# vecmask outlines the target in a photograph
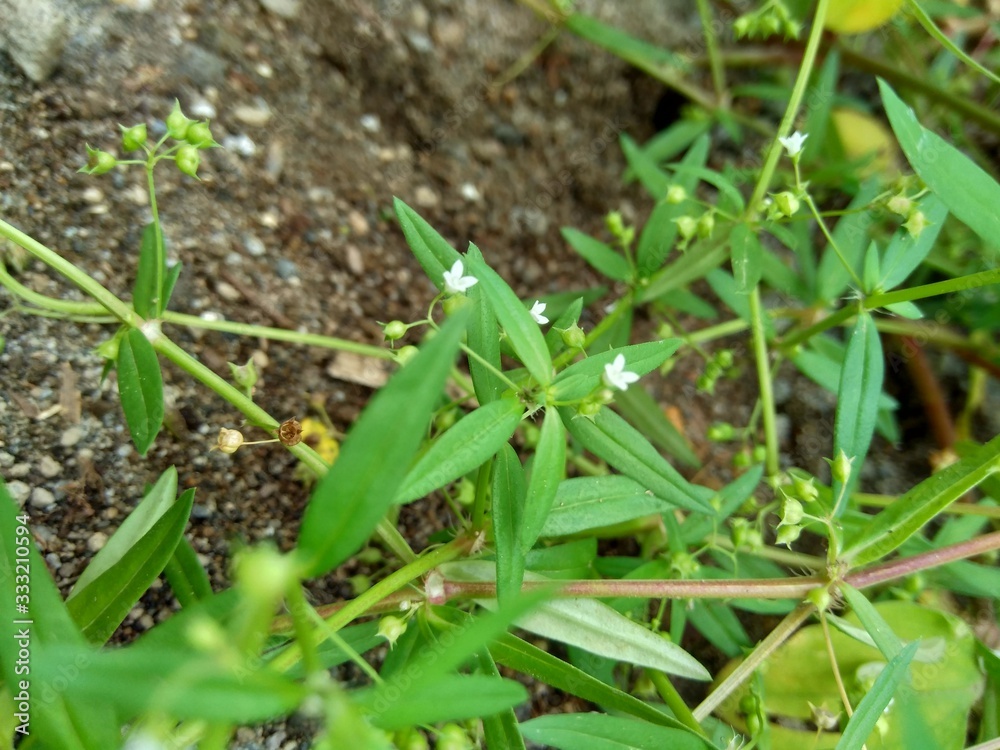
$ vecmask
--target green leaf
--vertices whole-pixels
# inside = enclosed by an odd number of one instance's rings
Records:
[[[694,600],[687,612],[687,616],[691,623],[706,639],[729,657],[737,656],[753,645],[748,635],[737,617],[729,606],[721,602]]]
[[[420,691],[407,691],[404,699],[390,700],[376,689],[360,691],[355,694],[356,700],[369,714],[371,722],[379,728],[390,731],[416,725],[494,715],[527,700],[528,694],[524,687],[515,682],[486,675],[447,675],[438,678],[432,682],[420,682]]]
[[[756,233],[745,222],[735,225],[731,233],[730,240],[732,257],[731,262],[737,290],[740,294],[747,294],[755,287],[760,280],[763,268],[762,263],[763,250]]]
[[[699,467],[701,463],[687,438],[665,415],[663,409],[649,394],[644,387],[636,384],[624,392],[617,393],[615,397],[615,406],[618,412],[633,425],[655,445],[682,464],[691,467]]]
[[[436,439],[408,473],[395,501],[399,503],[406,503],[424,496],[473,470],[491,458],[512,436],[520,421],[524,411],[523,405],[516,398],[504,398],[480,407],[464,417]]]
[[[156,289],[157,261],[156,244],[157,226],[154,222],[145,226],[142,233],[137,274],[133,290],[133,306],[137,314],[144,318],[158,317],[157,302],[158,293]]]
[[[505,444],[498,453],[493,475],[492,516],[496,554],[497,597],[502,606],[519,594],[524,572],[524,557],[520,541],[523,522],[526,489],[523,469],[515,451],[509,444]]]
[[[847,346],[838,393],[838,402],[834,427],[834,457],[838,456],[841,451],[854,460],[850,477],[846,483],[833,481],[833,498],[846,498],[855,487],[874,432],[884,374],[884,362],[879,334],[869,313],[863,312],[859,314]],[[839,500],[835,511],[840,514],[846,506],[846,502]]]
[[[569,245],[594,268],[607,277],[619,281],[626,281],[631,275],[631,270],[625,258],[609,246],[602,242],[573,228],[566,227],[561,230],[562,235]]]
[[[552,361],[541,330],[528,311],[506,282],[482,260],[471,253],[465,257],[469,267],[468,272],[477,278],[499,321],[503,327],[511,344],[521,361],[539,385],[546,387],[552,380]]]
[[[125,417],[135,446],[139,454],[144,456],[153,442],[162,424],[164,413],[162,376],[155,351],[143,333],[136,329],[130,329],[120,341],[117,358],[118,388]]]
[[[864,258],[864,268],[862,276],[863,284],[863,288],[866,294],[871,294],[875,293],[878,286],[881,272],[880,269],[880,260],[878,246],[873,240],[869,245]]]
[[[160,314],[167,309],[175,287],[183,267],[182,262],[178,261],[167,267],[163,283],[162,304]]]
[[[682,536],[686,545],[697,545],[702,543],[707,535],[714,532],[719,522],[726,519],[740,508],[751,496],[763,477],[764,464],[758,464],[749,468],[732,482],[721,489],[713,500],[713,506],[718,508],[717,514],[712,518],[701,515],[692,515],[687,517],[681,526]]]
[[[802,164],[810,164],[816,161],[826,138],[832,108],[834,103],[839,70],[840,57],[838,51],[831,49],[814,81],[806,91],[806,118],[803,131],[810,135],[805,145],[801,158]]]
[[[977,234],[990,247],[997,247],[1000,242],[1000,216],[996,209],[1000,202],[1000,185],[969,158],[939,136],[921,125],[912,110],[906,106],[885,81],[878,79],[883,103],[893,130],[914,171],[955,216]]]
[[[203,652],[195,652],[188,649],[142,649],[140,659],[131,647],[96,652],[88,648],[60,646],[47,651],[35,664],[40,681],[65,681],[63,673],[66,664],[79,664],[79,672],[66,689],[73,700],[83,697],[107,704],[121,714],[131,717],[154,709],[158,714],[177,718],[232,723],[255,723],[284,715],[294,710],[310,692],[306,687],[266,668],[253,668],[254,659],[242,659],[235,669],[230,669]],[[116,742],[105,747],[118,747]]]
[[[624,356],[626,370],[642,376],[658,368],[674,353],[681,343],[680,339],[674,338],[618,348],[591,355],[567,367],[555,379],[552,384],[552,400],[556,402],[574,402],[586,397],[601,385],[606,365],[610,364],[620,355]]]
[[[585,448],[672,505],[701,513],[714,515],[714,511],[702,498],[711,493],[688,483],[649,443],[644,437],[621,417],[607,408],[602,408],[593,421],[575,416],[571,409],[562,409],[561,414],[569,432]]]
[[[752,317],[750,311],[750,295],[739,292],[738,283],[725,269],[717,268],[707,273],[705,278],[716,295],[741,319],[752,325]],[[765,316],[763,322],[766,338],[770,341],[774,336],[775,332],[773,323],[769,316]]]
[[[398,198],[393,198],[394,209],[409,247],[429,278],[439,289],[443,290],[442,280],[444,271],[450,269],[456,260],[462,259],[461,255],[435,230],[419,214]]]
[[[566,348],[562,338],[561,331],[568,329],[577,323],[581,314],[584,300],[577,296],[553,322],[545,336],[546,344],[552,356]]]
[[[878,649],[886,659],[890,660],[898,655],[903,649],[903,642],[895,633],[869,600],[861,592],[847,584],[840,584],[839,589]]]
[[[644,486],[625,476],[614,475],[610,476],[581,477],[565,480],[559,484],[552,508],[540,535],[547,537],[565,536],[632,520],[652,514],[667,512],[672,508],[670,504],[646,490]]]
[[[555,579],[590,578],[593,564],[597,558],[597,539],[590,537],[547,546],[542,546],[529,550],[525,556],[525,569]]]
[[[698,680],[712,679],[706,669],[693,657],[677,645],[664,639],[603,603],[593,599],[558,599],[542,605],[517,621],[518,627],[533,633],[584,649],[588,652],[626,663],[658,669],[667,673]],[[496,571],[492,563],[485,561],[466,561],[444,564],[439,569],[446,579],[464,581],[490,581],[496,579]],[[524,580],[541,581],[548,580],[536,574],[527,573]],[[491,600],[481,604],[488,607],[495,606]]]
[[[520,733],[517,718],[512,708],[490,716],[484,716],[482,720],[484,737],[488,748],[502,748],[512,750],[525,750],[523,739]],[[483,674],[497,679],[501,676],[491,655],[487,649],[481,649],[477,655],[479,669]]]
[[[675,174],[692,176],[711,185],[717,189],[720,195],[720,209],[727,212],[741,214],[746,206],[743,197],[733,183],[725,176],[717,171],[696,165],[687,165],[682,163],[672,167]]]
[[[883,558],[920,530],[923,526],[987,477],[1000,471],[1000,435],[977,450],[919,484],[882,511],[853,538],[848,539],[842,557],[852,562],[852,567],[858,567]]]
[[[563,750],[665,750],[704,750],[711,747],[707,742],[683,730],[659,726],[626,718],[597,713],[563,714],[538,717],[522,724],[521,731],[524,737],[538,744]]]
[[[696,139],[711,128],[711,119],[702,120],[681,120],[655,135],[641,147],[647,160],[657,164],[661,164],[672,159],[683,151]],[[635,174],[633,168],[628,168],[623,176],[624,182],[629,182],[635,179]]]
[[[0,674],[12,697],[17,697],[26,682],[31,701],[29,729],[42,746],[67,750],[104,750],[120,745],[119,725],[110,707],[91,697],[69,697],[65,691],[53,690],[40,678],[35,667],[42,655],[55,645],[66,644],[87,648],[85,639],[71,618],[41,556],[35,546],[27,516],[19,514],[0,478],[0,595],[10,608],[8,615],[0,619]],[[28,634],[31,672],[25,674],[18,662],[26,630]],[[65,682],[77,667],[72,661],[62,665],[67,672],[59,678]],[[28,611],[20,615],[21,622],[13,609],[20,604],[26,604]],[[23,590],[25,574],[30,578],[30,592],[26,598]],[[25,723],[15,716],[18,725]]]
[[[75,589],[73,598],[67,601],[67,608],[85,636],[94,644],[102,644],[110,637],[170,560],[186,526],[195,494],[193,488],[183,493],[124,554],[118,555],[113,565],[84,586]]]
[[[608,25],[591,16],[575,13],[568,16],[564,22],[565,28],[575,34],[596,44],[614,55],[661,80],[668,75],[673,76],[690,71],[691,65],[685,59],[663,46],[649,43],[628,34],[617,27]]]
[[[547,408],[545,414],[531,469],[522,520],[520,539],[522,554],[531,549],[538,537],[548,517],[566,468],[566,432],[558,411],[553,408]]]
[[[791,359],[801,373],[825,389],[834,393],[838,391],[843,369],[843,362],[846,348],[822,336],[812,338],[811,344],[817,349],[801,349],[791,355]],[[881,411],[898,409],[898,401],[884,392],[879,395],[877,407]]]
[[[499,325],[494,311],[481,286],[476,284],[466,293],[473,304],[467,334],[468,347],[482,359],[470,356],[468,363],[476,395],[480,403],[484,405],[497,400],[507,387],[497,375],[501,368],[501,354]],[[479,258],[483,257],[477,248],[473,247],[469,251],[470,256]]]
[[[178,478],[176,468],[172,466],[163,472],[136,507],[128,516],[99,552],[95,556],[80,576],[67,599],[69,601],[76,597],[81,591],[102,574],[117,564],[129,550],[136,546],[162,516],[174,506],[177,499]]]
[[[837,745],[835,750],[861,750],[895,693],[897,688],[906,676],[908,667],[919,645],[917,641],[907,646],[889,662],[876,679],[874,684],[858,705]]]
[[[508,668],[533,677],[540,682],[599,705],[610,711],[621,712],[659,725],[683,729],[683,725],[673,717],[634,697],[593,677],[576,667],[511,634],[504,634],[490,646],[490,651],[497,662]]]
[[[701,278],[722,264],[728,256],[728,250],[726,232],[716,227],[716,235],[703,246],[696,245],[676,260],[655,272],[650,278],[649,284],[638,291],[636,302],[643,303],[655,300],[665,293],[682,287]]]
[[[199,601],[206,599],[212,595],[212,587],[207,573],[199,560],[195,551],[185,537],[181,535],[173,556],[164,569],[164,574],[173,592],[181,606],[186,608],[195,604]]]
[[[459,311],[448,320],[439,331],[374,397],[345,439],[338,459],[313,492],[302,522],[298,546],[308,564],[306,576],[320,576],[345,560],[361,546],[387,512],[405,478],[407,468],[422,440],[457,353],[466,320],[465,311]]]

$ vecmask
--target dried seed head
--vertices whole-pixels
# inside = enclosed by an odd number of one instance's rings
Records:
[[[302,425],[297,419],[291,418],[282,423],[279,427],[278,432],[278,438],[283,445],[290,446],[294,446],[301,442],[302,438]]]
[[[233,430],[221,427],[217,440],[216,448],[222,452],[228,454],[232,454],[236,452],[244,442],[244,438],[242,434],[239,430]]]

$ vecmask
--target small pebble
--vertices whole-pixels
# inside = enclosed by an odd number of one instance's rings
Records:
[[[108,540],[108,535],[100,530],[92,534],[88,539],[86,544],[88,549],[92,552],[97,552],[105,546]]]
[[[471,183],[466,182],[461,185],[460,192],[464,199],[469,202],[476,202],[480,201],[482,196],[476,186]]]
[[[62,465],[51,456],[45,454],[39,462],[39,470],[42,475],[47,478],[52,478],[61,474],[63,470]]]
[[[85,202],[91,204],[97,204],[102,202],[105,196],[102,190],[95,186],[91,186],[83,190],[82,197]]]
[[[365,130],[371,133],[378,133],[381,128],[381,122],[379,116],[372,114],[364,114],[359,120],[361,127]]]
[[[361,276],[364,272],[364,264],[362,254],[358,247],[354,245],[347,245],[346,250],[346,260],[348,268],[354,276]]]
[[[22,478],[28,476],[31,472],[31,466],[26,462],[18,462],[7,471],[7,476],[13,478]]]
[[[30,503],[33,507],[41,509],[47,508],[55,504],[55,497],[52,492],[45,488],[37,487],[31,492]]]
[[[414,195],[414,201],[419,207],[429,208],[437,206],[439,202],[439,198],[435,191],[427,186],[423,185],[416,188]]]
[[[74,425],[66,429],[62,434],[60,438],[60,445],[67,448],[75,445],[83,438],[83,430],[78,426]]]
[[[273,114],[269,107],[262,100],[255,105],[245,105],[236,107],[233,111],[233,115],[236,119],[245,124],[252,127],[264,127],[271,119]]]
[[[238,290],[230,284],[224,281],[217,281],[215,284],[215,290],[221,298],[227,301],[234,302],[239,300],[243,297]]]
[[[196,119],[209,120],[215,119],[217,115],[217,111],[214,105],[205,98],[199,97],[192,102],[188,109],[188,115]]]
[[[8,468],[14,464],[16,459],[13,455],[5,451],[0,451],[0,468]]]
[[[16,480],[7,482],[6,486],[9,493],[12,497],[19,505],[24,505],[23,504],[31,494],[31,487],[24,482],[19,480]]]
[[[276,272],[281,279],[288,280],[299,276],[299,269],[295,263],[286,259],[282,258],[276,261],[275,268]]]
[[[266,247],[263,242],[256,236],[252,234],[244,235],[243,242],[248,253],[254,257],[261,257],[266,254]]]
[[[221,145],[226,149],[248,158],[252,156],[256,153],[257,147],[253,140],[243,133],[238,135],[228,135],[224,137]]]
[[[368,234],[370,230],[369,224],[366,218],[357,210],[353,210],[348,213],[347,222],[352,232],[359,236],[364,236]]]

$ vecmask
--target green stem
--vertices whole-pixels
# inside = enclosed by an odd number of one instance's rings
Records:
[[[318,656],[313,634],[315,629],[311,626],[309,614],[310,607],[305,598],[301,584],[295,580],[289,587],[287,593],[287,601],[296,640],[302,651],[303,666],[307,677],[317,673],[322,669]]]
[[[511,380],[500,370],[487,360],[465,344],[461,344],[460,348],[467,356],[478,361],[484,367],[491,371],[494,376],[503,382],[516,392],[520,390],[519,386]]]
[[[983,505],[966,502],[956,502],[944,509],[941,513],[964,516],[979,516],[997,520],[1000,520],[1000,507],[993,505]],[[892,495],[883,495],[864,493],[853,493],[852,498],[859,506],[888,507],[898,500],[900,496]]]
[[[155,159],[148,159],[146,165],[147,180],[154,237],[155,256],[153,309],[157,316],[162,315],[165,307],[163,296],[163,285],[165,262],[162,229],[159,217],[153,172],[156,163]]]
[[[848,261],[834,239],[810,194],[803,190],[804,198],[829,245],[833,250],[843,266],[859,289],[864,288],[864,283],[855,270]],[[796,165],[796,181],[801,189],[801,184],[798,177],[798,169]]]
[[[17,281],[8,271],[0,258],[0,283],[14,294],[29,303],[47,311],[69,315],[92,316],[103,316],[107,315],[107,309],[102,305],[87,301],[76,301],[56,299],[34,291]]]
[[[713,84],[716,96],[720,106],[726,106],[726,97],[725,69],[720,56],[718,40],[715,30],[714,22],[708,0],[697,0],[697,4],[710,67]]]
[[[886,293],[872,295],[866,298],[864,304],[866,310],[872,310],[896,303],[969,290],[975,288],[1000,283],[1000,267],[989,270],[940,282],[918,286]]]
[[[488,461],[480,466],[477,474],[475,499],[471,516],[472,520],[472,528],[474,532],[480,532],[486,526],[486,508],[490,493],[490,485],[492,469],[492,461]]]
[[[779,472],[779,451],[775,405],[763,313],[761,303],[759,286],[754,285],[749,299],[753,344],[759,383],[766,451],[766,466],[768,475],[774,478]]]
[[[739,318],[731,320],[690,333],[684,336],[685,341],[690,344],[699,344],[711,341],[745,331],[749,326],[747,322]]]
[[[660,671],[646,668],[645,672],[668,708],[672,711],[678,720],[699,735],[707,738],[707,734],[699,722],[695,717],[668,677]]]
[[[858,310],[856,306],[848,306],[824,318],[817,323],[792,335],[781,341],[780,346],[783,351],[790,352],[796,347],[822,332],[842,324],[857,314]]]
[[[708,696],[703,702],[694,709],[693,714],[696,719],[701,721],[707,718],[747,679],[753,674],[780,645],[786,641],[816,609],[811,603],[802,603],[784,618],[757,646]]]

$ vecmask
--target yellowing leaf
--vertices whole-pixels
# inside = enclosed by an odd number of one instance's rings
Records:
[[[332,465],[339,454],[339,443],[330,429],[321,420],[310,417],[302,419],[302,440],[313,448],[323,459],[327,464]]]
[[[831,0],[825,24],[825,28],[840,34],[852,34],[868,31],[882,25],[895,15],[904,0]]]
[[[891,180],[898,172],[898,150],[892,133],[880,122],[869,115],[848,108],[837,108],[832,111],[831,116],[835,130],[842,145],[845,157],[850,160],[874,157],[860,170],[860,176],[865,177],[878,173]]]

